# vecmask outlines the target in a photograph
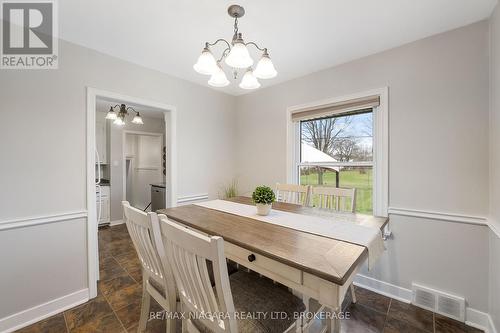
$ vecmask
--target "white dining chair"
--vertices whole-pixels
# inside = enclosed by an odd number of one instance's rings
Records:
[[[317,187],[312,187],[310,194],[310,203],[314,208],[327,209],[342,212],[346,212],[355,213],[356,188]],[[354,285],[351,283],[349,289],[351,293],[351,298],[353,303],[357,302]],[[303,300],[306,305],[307,311],[310,311],[310,298],[304,295]],[[324,309],[323,305],[315,308],[312,312],[322,311]]]
[[[282,286],[274,284],[271,280],[259,277],[256,273],[239,271],[229,276],[227,271],[226,260],[224,253],[224,240],[220,237],[211,237],[168,220],[166,216],[160,215],[160,222],[158,226],[153,226],[157,247],[164,246],[164,251],[159,252],[164,265],[170,264],[176,282],[182,309],[185,313],[182,325],[182,332],[248,333],[283,332],[294,328],[301,329],[300,320],[293,320],[294,313],[303,311],[305,307],[300,299],[295,296]],[[211,286],[207,265],[207,260],[212,261],[215,283],[215,287]],[[243,318],[235,313],[268,313],[267,318],[256,316],[250,316]],[[286,313],[290,316],[285,319],[271,319],[269,314],[274,313]],[[220,316],[213,316],[209,314],[223,314]]]
[[[280,202],[296,204],[306,206],[310,204],[309,199],[310,201],[310,186],[308,185],[287,184],[283,184],[277,183],[276,186],[276,201]]]
[[[158,224],[158,217],[156,213],[146,213],[133,207],[126,201],[122,201],[126,225],[131,238],[142,266],[143,292],[138,332],[143,332],[146,328],[150,306],[151,297],[153,297],[163,309],[169,313],[177,312],[177,295],[174,278],[169,266],[164,266],[160,258],[156,244],[153,240],[153,224]],[[167,333],[171,333],[175,332],[175,320],[171,319],[167,319],[166,326]]]
[[[346,188],[324,187],[312,187],[311,196],[311,204],[318,208],[327,209],[343,212],[348,212],[355,213],[356,188]]]

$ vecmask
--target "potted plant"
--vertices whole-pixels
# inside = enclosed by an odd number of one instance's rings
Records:
[[[268,215],[271,209],[271,205],[275,200],[275,195],[273,191],[270,187],[266,186],[258,186],[252,194],[252,198],[257,208],[257,214],[262,216]]]

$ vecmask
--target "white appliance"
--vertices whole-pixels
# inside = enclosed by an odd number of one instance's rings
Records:
[[[96,185],[96,200],[97,210],[98,224],[101,225],[106,224],[110,222],[110,187],[103,185]]]
[[[96,167],[97,171],[96,188],[96,207],[98,225],[106,224],[110,222],[110,187],[101,184],[101,163],[98,151],[96,150]]]

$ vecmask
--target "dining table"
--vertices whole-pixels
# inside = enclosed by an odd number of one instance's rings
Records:
[[[342,303],[356,274],[368,259],[368,247],[343,240],[337,239],[261,221],[247,216],[242,216],[193,204],[186,205],[158,210],[157,213],[166,215],[169,219],[211,236],[219,236],[223,238],[225,255],[230,260],[290,288],[295,294],[300,295],[308,302],[313,298],[327,311],[325,332],[340,332],[340,316]],[[381,233],[389,221],[388,217],[384,217],[314,208],[288,203],[274,202],[271,209],[306,216],[319,216],[334,223],[338,221],[347,222],[357,225],[380,229]],[[238,196],[224,200],[244,205],[255,205],[250,197]]]

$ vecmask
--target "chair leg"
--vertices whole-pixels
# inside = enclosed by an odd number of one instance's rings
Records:
[[[143,292],[141,306],[140,321],[139,319],[138,332],[140,333],[145,331],[148,319],[148,316],[150,308],[150,303],[151,297],[146,288],[148,277],[145,275],[143,275]]]
[[[182,333],[186,333],[190,331],[188,330],[189,320],[189,314],[186,314],[186,317],[188,318],[183,317],[182,319],[181,330]],[[179,305],[181,314],[182,313],[184,313],[184,306],[182,302],[182,300]]]
[[[175,318],[169,318],[167,319],[166,320],[166,333],[174,333],[176,330],[176,325]]]
[[[304,332],[303,327],[303,323],[302,318],[301,320],[300,318],[295,321],[295,331],[298,333],[302,333]]]
[[[302,294],[302,299],[305,306],[305,310],[304,312],[305,314],[309,314],[310,310],[310,297],[304,294],[303,296]],[[307,318],[304,316],[301,321],[301,325],[302,329],[303,332],[308,333],[309,331],[309,326],[310,326]]]
[[[176,301],[172,305],[173,301],[171,301],[170,306],[172,310],[168,310],[172,316],[172,318],[167,318],[166,321],[166,333],[175,333],[177,328],[177,321],[175,314],[182,312],[182,311],[181,303]],[[179,319],[179,321],[181,325],[181,329],[183,326],[183,321]]]
[[[356,298],[354,285],[351,282],[350,289],[351,293],[352,303],[357,303],[357,299]]]

